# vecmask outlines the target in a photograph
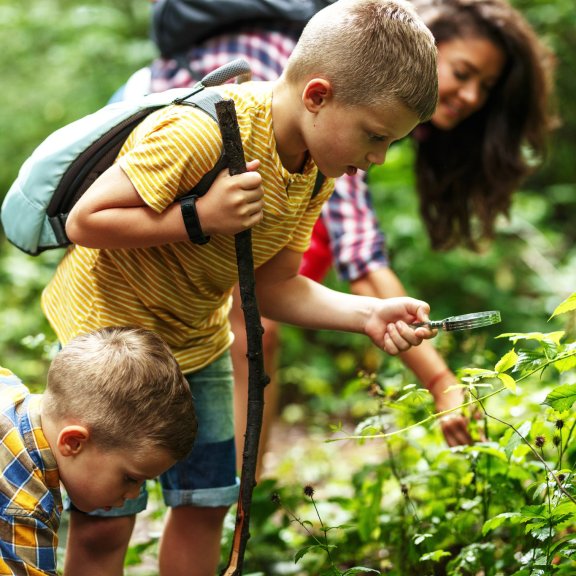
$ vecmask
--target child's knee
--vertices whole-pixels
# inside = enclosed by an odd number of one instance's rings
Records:
[[[229,509],[227,506],[209,507],[183,506],[171,508],[170,513],[173,521],[182,525],[194,525],[198,523],[208,529],[213,528],[219,529],[222,525]]]
[[[131,536],[135,520],[134,516],[114,517],[103,517],[91,516],[80,512],[72,511],[70,531],[69,537],[74,540],[75,545],[88,550],[95,555],[104,555],[121,550],[126,549]]]

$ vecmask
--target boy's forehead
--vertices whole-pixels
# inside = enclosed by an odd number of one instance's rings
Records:
[[[174,464],[174,459],[167,450],[157,447],[143,450],[139,452],[135,451],[125,454],[125,458],[124,462],[127,470],[135,476],[145,479],[150,479],[154,478]]]
[[[401,103],[386,103],[370,106],[365,108],[366,118],[370,124],[370,128],[377,133],[388,134],[393,137],[403,137],[415,127],[419,122],[419,118],[417,114]]]

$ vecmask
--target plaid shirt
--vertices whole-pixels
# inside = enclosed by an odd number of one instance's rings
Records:
[[[0,367],[0,575],[36,576],[43,575],[56,575],[56,551],[58,540],[57,534],[62,506],[56,462],[41,428],[40,407],[41,395],[31,395],[21,381],[8,370]]]
[[[209,72],[235,58],[242,57],[250,63],[253,80],[275,80],[281,73],[298,39],[300,29],[289,24],[279,24],[264,31],[261,26],[241,28],[232,34],[218,35],[191,49],[177,59],[157,59],[151,66],[151,91],[156,92],[178,87],[190,86]],[[359,172],[355,177],[344,176],[336,181],[335,191],[324,207],[322,216],[330,238],[330,245],[337,271],[343,280],[352,281],[362,277],[371,271],[389,266],[385,248],[385,237],[378,224],[368,187],[365,182],[364,173]]]

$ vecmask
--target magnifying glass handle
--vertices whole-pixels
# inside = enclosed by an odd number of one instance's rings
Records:
[[[444,326],[444,320],[440,320],[436,321],[420,322],[411,324],[411,327],[415,328],[420,327],[428,327],[431,329],[442,329]]]

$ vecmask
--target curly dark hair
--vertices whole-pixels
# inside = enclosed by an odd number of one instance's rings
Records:
[[[522,15],[504,0],[414,0],[414,5],[434,36],[437,46],[455,39],[486,38],[501,48],[506,56],[506,63],[502,74],[483,107],[451,130],[443,131],[427,122],[416,130],[416,177],[421,213],[427,227],[432,247],[438,250],[446,250],[461,244],[476,250],[479,241],[493,238],[495,218],[500,214],[508,215],[512,194],[546,153],[546,135],[557,123],[551,100],[555,59],[551,51],[543,45]]]

